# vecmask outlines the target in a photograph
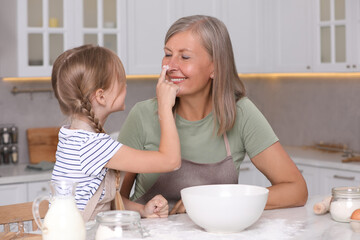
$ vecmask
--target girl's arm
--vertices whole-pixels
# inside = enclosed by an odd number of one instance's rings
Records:
[[[123,171],[140,173],[161,172],[166,172],[175,170],[179,168],[181,164],[181,157],[179,136],[178,135],[172,110],[175,103],[176,94],[179,87],[172,83],[165,81],[165,76],[167,68],[163,67],[162,71],[159,78],[157,86],[158,112],[161,134],[159,147],[159,151],[147,151],[139,150],[126,146],[122,146],[109,161],[106,165],[106,167]]]
[[[268,200],[265,209],[269,209],[291,207],[302,206],[307,202],[308,193],[306,183],[302,175],[296,166],[279,142],[277,142],[272,145],[251,159],[254,165],[268,178],[272,185],[273,186],[268,187],[269,191]]]

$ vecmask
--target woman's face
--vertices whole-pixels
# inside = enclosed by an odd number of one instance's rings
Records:
[[[167,73],[166,79],[178,85],[180,89],[177,96],[193,96],[202,95],[208,96],[211,88],[211,81],[210,77],[213,78],[214,67],[211,58],[203,46],[200,38],[195,34],[190,31],[184,31],[176,34],[169,39],[164,47],[165,55],[162,62],[162,65],[168,65],[169,69]]]

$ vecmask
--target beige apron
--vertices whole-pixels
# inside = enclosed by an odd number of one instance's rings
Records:
[[[115,198],[116,194],[120,197],[119,191],[122,184],[123,178],[123,174],[119,175],[116,174],[121,172],[110,169],[109,168],[103,180],[95,193],[88,202],[84,210],[80,211],[82,215],[85,222],[87,222],[90,220],[94,220],[95,216],[100,212],[107,211],[112,209],[112,202]],[[105,194],[102,200],[100,202],[99,200],[104,188],[105,188]],[[122,204],[121,206],[117,207],[118,210],[124,209]],[[121,201],[121,197],[120,199],[119,201]]]
[[[192,162],[183,158],[181,168],[175,171],[161,174],[152,187],[142,196],[135,201],[142,204],[146,204],[150,200],[156,195],[159,194],[163,195],[167,200],[169,204],[169,210],[179,200],[181,199],[180,190],[187,187],[212,184],[238,184],[238,175],[231,153],[229,142],[226,134],[224,134],[224,141],[227,153],[227,157],[222,161],[212,164],[203,164]]]

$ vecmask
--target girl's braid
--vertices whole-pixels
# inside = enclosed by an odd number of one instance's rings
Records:
[[[89,102],[88,98],[83,98],[81,102],[81,105],[83,114],[87,116],[87,117],[90,121],[93,129],[98,133],[105,133],[104,129],[103,128],[99,122],[98,118],[96,118],[94,113],[92,109],[90,101]]]

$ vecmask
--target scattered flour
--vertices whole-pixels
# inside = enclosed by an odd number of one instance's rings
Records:
[[[169,221],[165,221],[155,224],[145,224],[150,233],[148,240],[181,240],[199,239],[214,240],[231,240],[235,239],[258,240],[267,240],[271,239],[282,240],[291,240],[303,231],[305,223],[302,221],[290,221],[286,219],[260,219],[259,221],[249,228],[239,233],[227,234],[206,233],[202,228],[196,226],[191,222],[184,223]],[[176,231],[176,237],[172,233]]]

